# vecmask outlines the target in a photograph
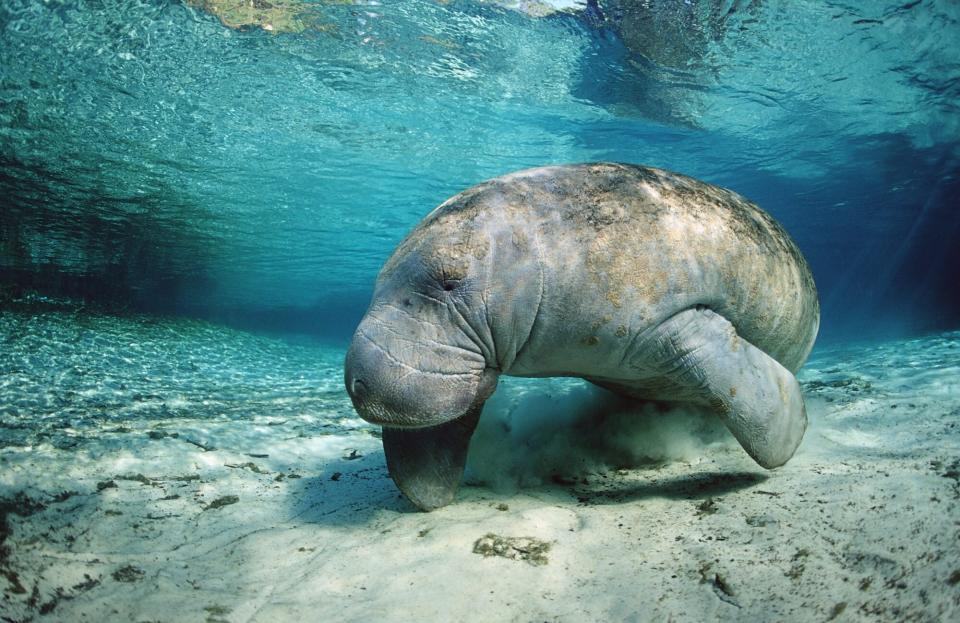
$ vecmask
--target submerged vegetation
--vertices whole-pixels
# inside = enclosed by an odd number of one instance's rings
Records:
[[[233,29],[258,28],[274,34],[285,33],[299,34],[308,31],[336,32],[336,25],[323,15],[321,7],[325,5],[353,5],[358,3],[354,0],[315,0],[311,2],[304,0],[184,0],[187,4],[208,12],[217,17],[224,26]],[[558,7],[553,3],[536,0],[498,0],[490,3],[517,11],[531,17],[544,17],[558,13]],[[442,44],[446,42],[424,34],[422,40]],[[558,4],[581,8],[586,3],[560,3]],[[451,0],[434,0],[438,4],[446,4]]]
[[[324,21],[324,15],[320,12],[318,3],[301,0],[186,0],[187,4],[204,10],[216,16],[227,27],[235,29],[254,27],[273,33],[302,33],[309,30],[321,31],[334,29],[333,24]],[[348,0],[339,3],[349,3]]]

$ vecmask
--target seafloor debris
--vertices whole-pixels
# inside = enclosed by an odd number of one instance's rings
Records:
[[[714,563],[706,562],[701,564],[700,571],[701,583],[709,585],[720,600],[739,608],[741,607],[737,600],[736,593],[730,583],[725,574],[714,568]]]
[[[239,500],[238,496],[232,495],[226,495],[228,496],[223,496],[212,501],[211,503],[204,507],[204,510],[213,510],[237,503]]]
[[[256,27],[272,33],[300,33],[310,30],[323,31],[335,28],[331,23],[324,23],[322,14],[318,8],[318,4],[297,0],[185,0],[187,4],[211,13],[220,19],[224,26],[234,29],[242,29],[248,27]]]
[[[542,566],[548,563],[547,553],[550,549],[551,543],[531,537],[504,537],[489,533],[474,542],[473,552],[486,557],[496,556],[513,560],[521,560],[535,566]]]
[[[701,517],[714,514],[719,510],[718,501],[713,498],[707,498],[707,499],[696,505],[696,516]]]
[[[204,607],[204,611],[207,613],[207,617],[206,621],[209,623],[225,623],[229,620],[226,617],[232,612],[231,608],[217,604],[214,604],[209,606]]]
[[[254,473],[259,474],[270,474],[270,472],[262,469],[256,464],[253,462],[247,462],[240,464],[225,464],[225,467],[229,468],[238,469],[246,469]]]
[[[750,515],[745,518],[747,524],[753,527],[764,528],[772,526],[775,527],[779,525],[779,520],[770,515],[764,514],[760,514],[756,515]]]
[[[115,581],[129,583],[139,581],[144,577],[145,573],[142,569],[131,565],[126,565],[111,573]]]

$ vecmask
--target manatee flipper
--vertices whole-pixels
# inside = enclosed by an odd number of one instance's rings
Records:
[[[792,457],[803,436],[808,421],[798,381],[792,373],[771,357],[738,335],[732,324],[726,318],[708,309],[688,309],[674,316],[659,326],[646,344],[655,369],[670,381],[688,391],[690,398],[711,405],[746,451],[761,466],[770,469],[783,465]]]
[[[464,416],[440,425],[424,428],[407,429],[383,427],[382,440],[389,474],[403,494],[415,505],[422,510],[428,511],[447,505],[453,500],[464,471],[470,439],[477,425],[482,408],[482,404],[468,411]]]

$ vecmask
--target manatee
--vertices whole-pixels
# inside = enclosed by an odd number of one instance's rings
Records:
[[[370,306],[355,333],[345,359],[345,386],[360,417],[380,426],[388,471],[400,490],[420,509],[429,510],[451,503],[463,474],[469,442],[483,407],[502,374],[526,377],[576,376],[607,389],[640,400],[693,403],[711,407],[756,463],[771,470],[789,460],[802,440],[807,420],[800,388],[794,374],[808,357],[819,327],[819,303],[811,272],[799,249],[777,222],[759,207],[734,192],[669,171],[630,164],[596,163],[533,168],[487,181],[455,195],[428,214],[401,243],[379,272]]]

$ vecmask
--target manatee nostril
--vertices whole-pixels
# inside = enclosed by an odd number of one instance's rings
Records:
[[[350,392],[351,396],[356,399],[360,400],[364,398],[367,393],[367,388],[363,381],[358,379],[354,379],[351,383]]]

